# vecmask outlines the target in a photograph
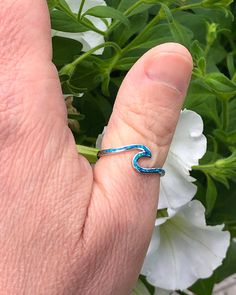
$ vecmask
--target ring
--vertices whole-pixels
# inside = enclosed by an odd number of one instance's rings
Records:
[[[161,175],[159,176],[164,176],[165,174],[165,170],[161,168],[149,168],[141,167],[138,162],[139,159],[143,157],[150,158],[152,157],[152,155],[151,151],[147,146],[138,144],[131,144],[133,145],[122,146],[122,147],[106,149],[99,151],[97,155],[98,159],[104,156],[114,153],[118,153],[136,149],[141,151],[136,154],[135,154],[132,160],[132,165],[134,169],[140,173],[146,173],[144,174],[151,173],[157,173]]]

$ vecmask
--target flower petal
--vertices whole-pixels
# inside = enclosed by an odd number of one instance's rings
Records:
[[[203,130],[203,122],[201,116],[194,112],[189,110],[184,109],[181,113],[173,139],[170,149],[170,153],[174,153],[176,159],[177,157],[181,165],[191,171],[191,167],[198,164],[201,157],[205,154],[206,150],[206,146],[207,144],[205,136],[202,134]]]
[[[145,260],[142,273],[147,276],[147,281],[157,287],[169,290],[183,289],[187,288],[200,278],[205,278],[210,276],[217,267],[221,264],[229,245],[230,239],[230,233],[222,231],[222,226],[206,226],[205,221],[204,208],[200,202],[195,200],[180,209],[175,215],[160,226],[156,227],[153,234],[153,239],[160,241],[158,247],[154,250],[149,251]]]
[[[96,0],[88,1],[89,0],[85,1],[83,6],[82,13],[84,13],[91,8],[98,6],[106,6],[106,2],[102,0]],[[107,27],[104,22],[104,21],[97,17],[87,15],[86,18],[87,18],[99,29],[103,31],[104,31],[108,28]],[[66,0],[70,8],[74,13],[78,13],[80,8],[81,2],[81,0]],[[108,23],[112,22],[110,21],[112,20],[108,19]]]
[[[83,51],[86,52],[91,49],[105,42],[105,40],[103,36],[95,32],[91,31],[86,31],[88,32],[83,33],[82,37],[82,41],[81,42],[83,45]],[[104,50],[104,48],[102,48],[93,53],[97,54],[102,54]]]
[[[52,31],[52,36],[57,36],[66,38],[73,39],[80,42],[83,46],[82,51],[86,52],[91,49],[105,42],[104,37],[96,32],[88,31],[84,33],[76,33],[64,32],[53,30]],[[98,55],[103,53],[104,49],[102,48],[93,53]]]
[[[78,33],[64,32],[52,30],[52,36],[59,36],[61,37],[73,39],[79,41],[83,46],[82,51],[86,52],[91,49],[105,42],[104,36],[100,34],[93,31],[79,32]],[[86,18],[92,22],[95,27],[102,31],[106,31],[107,27],[105,23],[102,19],[92,16],[86,16]],[[96,6],[105,6],[106,2],[102,0],[94,0],[92,1],[85,1],[82,11],[83,13],[89,9]],[[65,2],[67,2],[71,9],[73,13],[78,13],[81,4],[81,0],[68,0]],[[103,53],[104,49],[105,48],[102,48],[93,53],[99,55]],[[111,23],[111,19],[107,19],[108,23]]]
[[[158,209],[169,208],[178,208],[188,203],[195,196],[197,187],[192,183],[195,179],[191,177],[189,171],[193,165],[197,165],[199,160],[204,154],[206,151],[206,137],[202,134],[203,130],[203,122],[200,116],[196,113],[185,109],[181,113],[173,139],[168,156],[164,165],[166,172],[165,177],[161,178],[160,192]]]
[[[96,147],[97,149],[101,149],[102,147],[102,140],[104,135],[106,131],[107,126],[105,126],[103,130],[102,134],[99,134],[96,142]]]
[[[194,196],[198,188],[192,183],[193,179],[189,177],[189,173],[184,176],[180,172],[178,168],[173,161],[166,161],[164,168],[166,172],[165,176],[161,178],[160,185],[160,191],[158,209],[169,208],[175,208],[180,207],[184,205],[190,201]]]
[[[82,12],[83,13],[89,9],[96,6],[101,6],[106,5],[106,2],[103,0],[86,0],[83,7]],[[82,0],[66,0],[67,3],[71,9],[73,13],[78,13]]]

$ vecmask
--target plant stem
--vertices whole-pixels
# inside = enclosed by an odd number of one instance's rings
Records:
[[[75,68],[80,62],[86,58],[91,55],[98,50],[102,48],[108,47],[112,47],[117,51],[115,52],[120,53],[121,51],[121,49],[116,43],[112,42],[105,42],[91,49],[80,56],[71,63],[65,66],[59,71],[59,75],[67,74],[67,75],[71,76],[73,73]]]
[[[70,10],[68,9],[64,6],[59,3],[57,7],[78,22],[80,22],[84,27],[88,28],[88,29],[100,34],[101,35],[105,36],[106,34],[106,32],[100,30],[95,27],[96,26],[91,25],[83,20],[82,19],[78,19],[74,13]],[[85,3],[85,0],[84,1]]]
[[[134,45],[135,44],[155,25],[161,20],[163,16],[161,14],[159,10],[159,13],[152,19],[141,33],[129,43],[126,47],[122,49],[122,56],[130,50]]]
[[[160,10],[158,14],[150,21],[143,31],[130,42],[126,47],[122,49],[120,56],[121,57],[125,55],[139,40],[163,18],[165,17],[163,13],[162,15],[162,11],[160,7]],[[191,4],[172,9],[172,12],[189,9],[201,7],[201,3],[194,3],[196,4]],[[141,4],[146,3],[142,0],[139,0],[130,7],[124,12],[124,15],[128,16],[131,12],[138,8]],[[116,22],[114,23],[113,23],[106,33],[106,37],[108,37],[109,33],[120,23]],[[113,66],[115,65],[113,62]]]
[[[83,8],[86,0],[82,0],[81,3],[78,14],[78,20],[82,19],[81,18]]]
[[[102,48],[108,47],[112,47],[117,51],[115,52],[119,53],[121,52],[121,48],[114,42],[107,42],[103,43],[91,49],[83,54],[74,61],[71,64],[75,66],[76,66],[84,59],[92,54],[98,50]]]
[[[123,13],[125,16],[129,16],[129,14],[139,7],[142,3],[143,5],[143,0],[139,0],[130,7]],[[108,37],[111,32],[120,24],[120,21],[116,21],[114,22],[113,22],[109,28],[106,33],[106,37]]]
[[[98,158],[97,159],[97,154],[99,150],[95,148],[88,147],[80,145],[77,145],[77,149],[78,153],[84,156],[91,164],[95,164],[97,162]]]
[[[209,164],[203,165],[193,166],[192,169],[198,171],[203,171],[204,173],[204,170],[208,170],[214,168],[215,167],[215,163],[211,163],[213,164]]]
[[[140,0],[135,3],[124,12],[124,15],[127,16],[130,14],[141,5],[143,4],[143,0]]]
[[[71,10],[67,9],[68,8],[64,6],[59,3],[57,6],[57,8],[61,10],[62,11],[63,11],[68,15],[74,19],[77,20],[76,16],[75,15]]]
[[[172,12],[180,11],[184,10],[195,9],[193,8],[198,8],[202,7],[202,5],[200,1],[199,3],[189,4],[190,5],[185,5],[172,9]]]
[[[106,34],[106,32],[104,31],[102,31],[98,29],[93,25],[91,25],[83,20],[84,19],[80,19],[79,22],[92,31],[93,31],[101,35],[105,36]]]

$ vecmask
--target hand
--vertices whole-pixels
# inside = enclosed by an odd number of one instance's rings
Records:
[[[0,293],[9,295],[14,294],[64,294],[129,295],[137,279],[153,229],[157,205],[159,182],[159,175],[142,175],[133,170],[131,165],[132,151],[99,159],[93,170],[85,159],[77,154],[76,147],[72,134],[67,125],[67,114],[56,69],[51,61],[51,42],[49,17],[45,0],[1,0],[0,18],[1,22],[0,33],[0,177]],[[177,44],[164,44],[152,49],[139,60],[127,75],[119,92],[103,143],[103,148],[114,147],[135,143],[146,144],[153,152],[153,159],[143,161],[144,166],[161,167],[165,161],[190,78],[192,67],[191,56],[185,48]]]

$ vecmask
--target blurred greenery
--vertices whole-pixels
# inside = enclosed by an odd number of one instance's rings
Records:
[[[196,196],[206,207],[207,221],[210,225],[224,223],[227,230],[231,232],[232,238],[236,236],[236,92],[236,23],[234,18],[236,14],[236,2],[231,0],[167,0],[163,1],[149,0],[106,0],[108,7],[102,9],[98,7],[88,10],[83,16],[72,13],[64,0],[48,0],[53,29],[68,32],[84,32],[92,30],[104,36],[106,42],[98,48],[104,48],[103,54],[98,56],[93,54],[95,50],[84,53],[80,42],[62,37],[53,37],[53,60],[59,72],[62,86],[64,93],[69,93],[74,96],[72,104],[79,116],[77,128],[72,129],[77,143],[93,147],[97,137],[108,122],[118,89],[127,72],[141,55],[154,46],[166,42],[178,42],[186,46],[190,51],[194,60],[194,68],[192,80],[185,104],[186,108],[196,111],[203,117],[205,129],[204,133],[208,139],[208,151],[199,166],[193,167],[193,176],[197,179],[198,191]],[[216,271],[211,278],[197,282],[192,288],[195,293],[201,295],[211,294],[215,283],[236,272],[236,245],[232,242],[223,265]],[[101,32],[84,16],[89,15],[105,18],[109,17],[113,19],[106,32]],[[74,115],[70,120],[77,120]],[[143,280],[150,290],[150,286]]]

